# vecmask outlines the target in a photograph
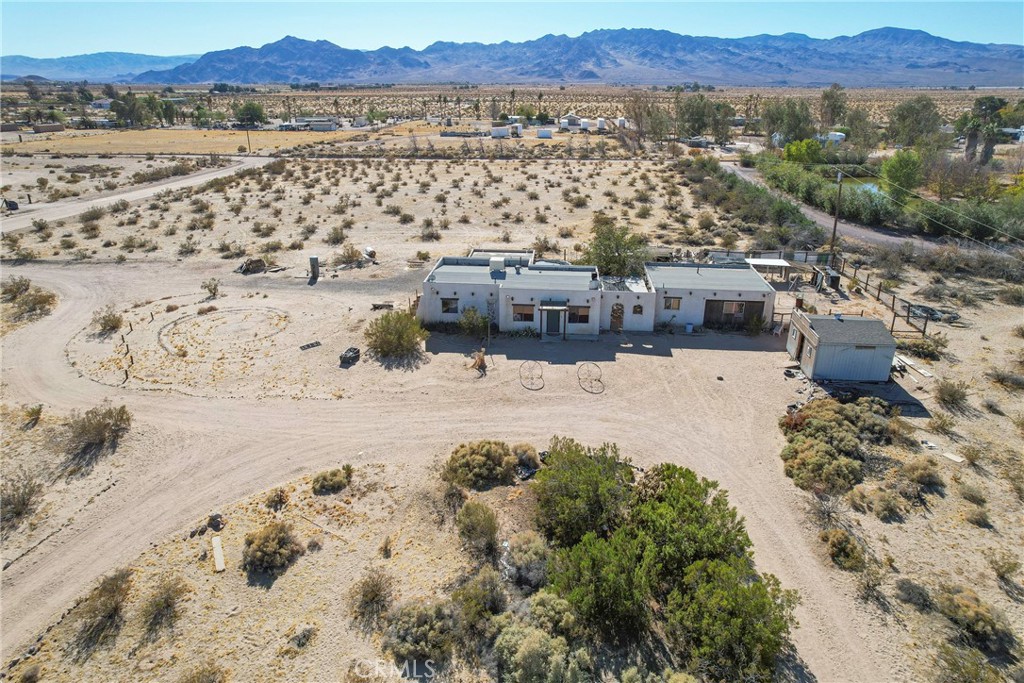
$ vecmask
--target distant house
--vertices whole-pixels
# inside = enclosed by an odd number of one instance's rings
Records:
[[[33,133],[44,133],[61,132],[65,130],[64,124],[59,123],[43,123],[39,124],[33,124]]]
[[[559,119],[559,128],[565,130],[575,128],[580,128],[583,119],[571,112]]]
[[[896,341],[883,321],[874,318],[818,315],[809,315],[798,311],[794,313],[787,342],[787,350],[792,358],[800,363],[800,368],[808,378],[818,380],[880,382],[888,381],[896,348]]]
[[[90,106],[94,109],[103,110],[110,110],[113,99],[106,98],[92,101]]]

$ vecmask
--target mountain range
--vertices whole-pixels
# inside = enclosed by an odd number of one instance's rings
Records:
[[[165,70],[196,61],[202,55],[158,56],[120,52],[103,52],[84,55],[42,59],[16,55],[0,57],[0,73],[3,80],[13,80],[20,77],[33,76],[50,80],[107,82],[131,80],[140,73],[155,70]]]
[[[663,30],[645,29],[594,30],[575,37],[552,35],[517,43],[507,41],[495,44],[436,42],[421,50],[385,47],[371,51],[347,49],[324,40],[310,41],[289,36],[258,48],[242,47],[207,53],[199,57],[152,57],[112,53],[27,62],[25,57],[1,57],[4,75],[33,73],[50,79],[64,77],[75,64],[75,79],[110,80],[106,75],[118,70],[123,75],[112,80],[139,83],[194,84],[220,82],[241,84],[318,82],[324,84],[393,83],[558,83],[675,84],[695,81],[717,85],[784,86],[824,86],[837,81],[848,87],[927,86],[1024,86],[1024,46],[953,41],[916,30],[881,28],[850,36],[819,40],[802,34],[760,35],[735,39],[686,36]],[[167,60],[160,65],[145,67],[144,60]]]

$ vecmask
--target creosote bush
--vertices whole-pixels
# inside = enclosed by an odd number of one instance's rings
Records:
[[[172,628],[180,615],[180,602],[188,591],[188,586],[179,576],[169,575],[162,578],[155,589],[142,604],[140,612],[147,634],[152,637],[164,629]]]
[[[105,403],[81,413],[74,411],[69,415],[63,440],[65,451],[75,459],[94,457],[105,451],[115,449],[118,442],[130,429],[132,418],[130,411],[123,405],[117,407]]]
[[[287,490],[282,487],[279,487],[272,490],[267,496],[264,502],[266,508],[276,511],[283,509],[287,504],[289,500],[289,495]]]
[[[272,522],[261,529],[245,535],[245,545],[243,551],[243,568],[250,572],[261,573],[280,573],[287,569],[304,550],[303,546],[295,536],[290,524],[283,522]]]
[[[13,277],[3,281],[1,299],[6,303],[13,304],[10,316],[11,321],[29,320],[47,315],[52,311],[57,299],[56,294],[32,285],[28,278],[20,277]]]
[[[904,464],[902,468],[902,472],[905,477],[911,481],[927,489],[935,489],[944,487],[945,483],[938,471],[937,463],[934,459],[928,456],[919,456]]]
[[[827,544],[829,554],[835,564],[846,571],[862,571],[865,566],[865,559],[863,551],[856,539],[843,529],[834,529],[821,532],[820,539]]]
[[[132,572],[128,569],[121,569],[101,579],[98,585],[86,599],[78,607],[79,628],[75,643],[81,655],[86,656],[93,648],[107,644],[116,638],[124,622],[124,610],[131,585]]]
[[[404,605],[392,611],[388,618],[388,624],[383,643],[384,650],[391,652],[396,662],[403,663],[430,660],[438,664],[446,662],[450,656],[455,637],[455,624],[449,606],[438,602],[433,603]]]
[[[350,471],[345,469],[335,469],[321,472],[314,476],[312,483],[312,489],[314,494],[321,495],[336,493],[347,487],[350,481]]]
[[[35,509],[43,490],[43,484],[33,475],[24,470],[4,477],[0,487],[0,532],[4,533],[18,526],[24,518],[31,514]]]
[[[92,322],[98,329],[101,335],[108,336],[121,329],[123,323],[123,319],[122,315],[116,312],[113,306],[108,306],[95,312],[93,316]]]
[[[211,660],[209,660],[188,671],[177,680],[177,683],[227,683],[228,679],[228,671]]]
[[[1013,638],[1003,617],[990,605],[982,600],[973,589],[961,586],[943,586],[934,597],[936,609],[968,636],[974,645],[991,649],[998,649],[1012,642]]]
[[[935,396],[940,405],[949,410],[963,410],[967,404],[967,386],[965,382],[961,381],[956,382],[942,378],[936,385]]]
[[[509,540],[508,556],[507,560],[512,569],[512,578],[515,583],[534,589],[542,587],[547,582],[547,568],[550,552],[543,538],[534,531],[529,530],[513,535]]]
[[[418,319],[410,313],[395,310],[387,312],[370,322],[365,332],[366,343],[370,351],[381,358],[406,358],[418,355],[421,351],[421,344],[429,337],[429,333],[422,328]]]
[[[518,461],[507,444],[499,441],[483,440],[459,445],[452,453],[442,470],[441,477],[443,481],[476,490],[481,490],[497,485],[511,484],[514,479],[515,467]]]
[[[460,630],[472,640],[479,640],[480,635],[486,634],[491,630],[488,626],[491,617],[504,611],[507,604],[507,597],[502,586],[501,577],[493,567],[485,565],[478,573],[452,594],[452,602],[459,616]]]
[[[496,553],[498,544],[497,539],[498,524],[497,517],[493,510],[485,504],[480,502],[471,500],[465,503],[456,515],[456,524],[460,536],[470,552],[479,557],[490,558]]]

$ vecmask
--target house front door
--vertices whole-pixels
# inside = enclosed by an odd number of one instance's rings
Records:
[[[557,337],[561,335],[561,310],[546,310],[545,332],[545,336]]]

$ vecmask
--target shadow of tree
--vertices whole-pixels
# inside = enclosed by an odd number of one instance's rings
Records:
[[[415,353],[404,356],[379,356],[372,352],[367,354],[383,367],[385,370],[392,371],[397,370],[409,372],[416,370],[430,362],[429,355],[422,349],[418,349]]]

